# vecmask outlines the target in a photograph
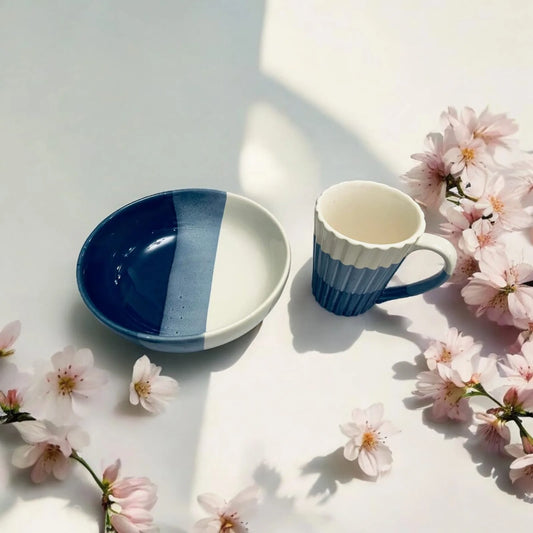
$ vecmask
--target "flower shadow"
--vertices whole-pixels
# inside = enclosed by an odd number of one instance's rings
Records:
[[[444,436],[445,440],[456,438],[463,438],[467,439],[471,437],[471,433],[466,423],[461,421],[446,419],[445,420],[435,419],[432,413],[432,407],[426,407],[422,413],[422,419],[424,424],[431,429]]]
[[[319,504],[324,504],[336,493],[340,484],[345,484],[357,478],[368,480],[372,479],[363,473],[356,462],[348,461],[344,456],[342,446],[331,453],[324,456],[317,456],[303,466],[301,471],[302,475],[309,475],[318,474],[317,479],[311,487],[308,493],[308,497],[321,496]]]
[[[262,462],[255,469],[253,475],[254,483],[261,488],[262,498],[261,504],[255,514],[256,521],[253,530],[262,533],[268,533],[275,531],[297,533],[317,533],[323,530],[324,523],[329,521],[327,517],[319,515],[298,512],[295,508],[296,497],[279,495],[283,479],[276,469]],[[258,526],[264,523],[264,529]]]
[[[392,366],[394,373],[394,379],[411,381],[415,380],[418,374],[423,371],[427,370],[427,366],[424,355],[421,353],[414,357],[415,358],[413,363],[406,361],[400,361],[396,363]]]
[[[509,466],[512,460],[511,457],[498,454],[487,449],[478,438],[472,437],[464,442],[464,447],[470,455],[474,463],[479,474],[484,477],[493,479],[500,490],[510,495],[513,495],[522,500],[528,503],[533,503],[533,497],[521,493],[512,483],[509,477]]]
[[[515,342],[518,332],[515,327],[507,326],[496,326],[495,322],[491,321],[484,316],[474,318],[474,314],[469,310],[461,295],[462,286],[454,284],[443,285],[443,290],[435,291],[429,291],[423,294],[423,297],[426,302],[432,305],[448,318],[450,328],[455,327],[466,335],[471,335],[478,343],[482,338],[483,342],[483,348],[486,353],[495,352],[500,354],[505,353],[508,347]]]

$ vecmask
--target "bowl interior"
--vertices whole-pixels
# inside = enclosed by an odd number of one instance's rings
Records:
[[[78,283],[82,297],[96,316],[114,329],[129,336],[157,336],[163,340],[199,336],[237,324],[262,307],[268,312],[270,301],[281,292],[287,273],[289,252],[287,242],[279,225],[267,211],[245,198],[220,191],[191,189],[162,193],[139,200],[120,209],[103,221],[90,235],[81,251],[78,263]]]

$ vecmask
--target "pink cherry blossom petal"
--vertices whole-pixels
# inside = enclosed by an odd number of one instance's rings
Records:
[[[358,463],[362,471],[369,476],[376,477],[380,471],[378,467],[378,459],[375,453],[372,453],[367,450],[363,448],[360,451],[358,458]]]
[[[156,531],[150,511],[157,501],[157,487],[147,478],[127,477],[122,479],[118,478],[121,462],[118,458],[113,464],[107,467],[104,471],[103,479],[109,483],[108,492],[108,499],[110,503],[106,509],[112,524],[119,533],[126,531],[145,532]]]
[[[44,481],[48,476],[51,472],[51,464],[48,462],[43,460],[42,456],[40,456],[34,466],[30,474],[30,479],[35,483],[40,483]]]
[[[132,378],[132,382],[136,382],[140,381],[142,377],[150,375],[151,368],[151,364],[149,359],[146,355],[142,355],[134,364]]]
[[[53,370],[45,372],[43,377],[37,381],[29,392],[32,415],[62,423],[69,422],[76,417],[82,414],[86,399],[97,394],[102,386],[108,381],[106,375],[102,370],[92,367],[93,355],[87,348],[76,351],[73,346],[67,346],[63,351],[55,353],[51,358]]]
[[[193,531],[197,533],[217,533],[220,531],[238,533],[244,533],[248,530],[244,521],[243,516],[251,511],[253,506],[257,504],[258,498],[258,488],[254,486],[242,490],[232,499],[228,502],[216,495],[211,493],[203,494],[198,497],[198,502],[205,511],[211,515],[196,522],[193,526]]]
[[[0,353],[5,350],[9,349],[19,337],[21,329],[21,321],[17,320],[7,324],[0,332]]]
[[[525,453],[521,444],[513,443],[508,445],[505,448],[506,452],[508,453],[513,457],[517,458],[522,457]]]
[[[177,381],[170,377],[160,375],[161,368],[150,362],[149,358],[145,354],[134,363],[132,375],[132,380],[129,387],[129,399],[131,404],[137,405],[139,402],[144,409],[155,414],[161,413],[165,409],[167,405],[177,394],[179,387]]]
[[[84,368],[91,367],[94,365],[94,358],[93,354],[91,350],[87,348],[83,348],[77,351],[73,349],[71,350],[75,353],[73,355],[72,362],[73,366]]]
[[[345,458],[349,461],[353,461],[353,460],[357,459],[358,455],[359,455],[360,445],[359,445],[352,439],[346,443],[343,454]]]
[[[354,422],[349,422],[339,425],[340,429],[343,434],[350,438],[356,436],[360,434],[360,430],[359,425],[358,425]]]
[[[39,447],[27,444],[28,445],[23,445],[16,448],[13,453],[12,460],[13,465],[20,469],[28,468],[36,463],[42,452]]]
[[[222,507],[226,504],[225,500],[218,495],[211,493],[205,493],[197,497],[197,500],[201,507],[208,513],[212,514],[216,514],[217,510]]]
[[[201,519],[194,524],[193,529],[193,533],[220,533],[220,521],[218,518],[210,517],[205,518]]]
[[[365,410],[367,423],[374,427],[378,426],[381,422],[383,417],[384,411],[384,407],[382,403],[375,403]]]
[[[15,424],[16,429],[18,430],[22,438],[27,442],[31,444],[39,443],[44,441],[50,437],[50,431],[45,422],[37,420],[33,421],[25,421]]]
[[[111,483],[115,481],[117,479],[119,471],[121,467],[121,463],[120,459],[117,459],[113,464],[108,466],[104,471],[103,474],[103,479]]]
[[[239,508],[242,512],[246,507],[256,505],[259,495],[259,487],[254,485],[246,488],[242,490],[232,499],[230,503],[232,507],[234,506]]]
[[[59,480],[68,473],[69,457],[73,450],[73,443],[80,444],[88,443],[88,435],[79,428],[66,426],[56,426],[48,421],[25,421],[14,424],[27,444],[14,450],[12,461],[14,465],[20,468],[27,468],[33,465],[31,479],[37,483],[42,481],[52,472]]]
[[[389,469],[392,462],[392,455],[387,445],[388,437],[398,432],[396,428],[391,422],[383,420],[384,408],[382,403],[376,403],[364,410],[356,408],[352,412],[352,421],[341,425],[340,429],[349,439],[344,447],[343,454],[347,460],[357,460],[363,472],[371,476],[375,477]]]
[[[115,530],[119,533],[140,533],[141,530],[126,517],[120,514],[113,514],[110,519],[111,523]]]
[[[52,465],[52,470],[54,477],[59,480],[65,480],[68,475],[70,471],[71,464],[68,458],[64,457],[59,459]]]

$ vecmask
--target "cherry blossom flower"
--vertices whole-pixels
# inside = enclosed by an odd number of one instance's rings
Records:
[[[518,324],[522,330],[517,337],[515,341],[508,349],[509,353],[517,353],[521,352],[523,345],[533,340],[533,322],[524,321],[524,324]]]
[[[489,412],[481,413],[481,412],[474,415],[478,422],[476,433],[482,440],[482,441],[491,452],[504,454],[505,450],[505,446],[509,444],[511,436],[510,431],[506,423],[499,418],[494,414]]]
[[[480,139],[474,138],[465,126],[459,122],[453,124],[453,134],[455,138],[455,142],[453,146],[446,151],[443,157],[445,164],[450,166],[451,173],[455,176],[459,176],[469,191],[469,196],[478,196],[484,188],[487,171],[487,167],[490,162],[490,158],[487,153],[485,143]]]
[[[474,273],[469,283],[462,289],[461,293],[466,303],[474,308],[476,316],[480,316],[486,313],[488,318],[502,325],[514,325],[525,320],[533,322],[533,287],[524,284],[533,279],[533,266],[526,263],[515,263],[510,260],[505,253],[489,253],[488,249],[479,262],[480,272]]]
[[[473,223],[471,227],[464,230],[459,240],[458,245],[464,252],[479,260],[484,252],[489,249],[496,249],[503,250],[503,244],[499,238],[502,234],[502,230],[500,226],[492,224],[488,219],[479,219]]]
[[[246,533],[248,530],[247,523],[244,519],[258,502],[258,497],[259,489],[255,486],[251,486],[238,493],[235,497],[228,502],[216,494],[208,493],[198,496],[198,503],[210,516],[202,519],[195,523],[193,527],[193,533]]]
[[[517,485],[526,493],[533,493],[533,453],[526,453],[522,445],[518,444],[510,444],[505,447],[505,450],[516,459],[511,463],[509,475],[512,483]]]
[[[503,404],[507,407],[519,412],[522,411],[530,411],[533,407],[533,388],[518,388],[512,385],[505,393],[503,399]]]
[[[482,195],[476,204],[479,209],[483,209],[483,216],[490,217],[491,221],[508,231],[520,230],[531,226],[533,220],[530,214],[525,211],[521,201],[521,195],[520,191],[506,184],[504,177],[500,175],[496,175],[488,181]]]
[[[475,273],[479,271],[479,262],[471,255],[466,253],[459,249],[457,251],[457,262],[453,273],[449,280],[450,283],[457,284],[462,284],[468,281]]]
[[[450,365],[453,360],[460,356],[470,358],[480,351],[481,346],[473,341],[472,337],[464,335],[453,326],[447,333],[443,341],[436,340],[431,342],[424,354],[429,369],[434,370],[439,363]]]
[[[509,175],[505,178],[511,186],[524,201],[533,193],[533,154],[529,153],[525,153],[522,159],[513,163],[509,171]]]
[[[477,208],[476,203],[466,199],[462,199],[458,205],[448,205],[441,211],[446,218],[448,220],[440,225],[442,235],[456,245],[461,238],[464,231],[471,227],[473,223],[481,218],[483,214],[483,210]]]
[[[522,345],[522,353],[506,355],[507,365],[500,363],[500,366],[505,374],[513,384],[519,387],[533,387],[533,343],[528,342]]]
[[[53,355],[51,359],[53,370],[46,373],[43,379],[38,381],[30,391],[32,412],[44,413],[48,419],[55,421],[59,420],[63,421],[72,419],[74,415],[80,415],[87,407],[87,401],[92,395],[96,394],[107,381],[107,376],[102,370],[95,368],[92,351],[86,348],[76,351],[73,346],[68,346],[64,350]]]
[[[6,357],[12,355],[15,351],[12,346],[18,338],[20,334],[21,328],[21,322],[17,320],[6,325],[0,332],[0,357]]]
[[[136,405],[140,403],[143,408],[153,413],[159,413],[163,411],[168,403],[175,397],[178,391],[178,382],[174,379],[170,377],[160,375],[161,367],[151,363],[148,356],[144,355],[135,362],[133,369],[132,380],[130,384],[130,394],[129,399],[131,404]]]
[[[105,488],[103,499],[109,522],[117,533],[143,533],[154,532],[159,529],[153,525],[153,519],[150,512],[157,500],[157,487],[147,477],[129,477],[118,479],[121,463],[119,458],[116,462],[106,468],[103,474],[103,484]]]
[[[5,412],[18,412],[25,404],[26,391],[27,391],[31,381],[31,376],[25,372],[20,372],[15,364],[8,362],[2,364],[2,371],[0,375],[0,409]]]
[[[438,363],[435,369],[419,373],[417,377],[416,390],[414,394],[424,399],[429,399],[433,401],[432,410],[432,414],[435,419],[440,419],[449,418],[454,420],[467,421],[471,416],[472,412],[468,403],[468,399],[464,395],[468,391],[468,387],[461,377],[458,371],[444,364]]]
[[[426,142],[427,152],[414,154],[411,157],[421,163],[409,171],[401,178],[406,185],[410,195],[417,201],[423,205],[430,207],[438,208],[445,199],[446,187],[446,178],[449,173],[449,165],[446,165],[443,159],[445,148],[444,139],[441,133],[430,133],[426,138]]]
[[[399,431],[388,421],[383,420],[384,407],[382,403],[377,403],[364,410],[356,408],[352,412],[352,420],[340,426],[342,433],[351,439],[344,446],[344,457],[350,461],[357,460],[362,471],[373,478],[391,469],[392,463],[392,454],[387,444],[388,437]]]
[[[14,424],[24,440],[27,444],[19,447],[13,451],[12,463],[19,468],[33,468],[30,476],[33,482],[40,483],[51,474],[59,480],[65,479],[70,469],[70,455],[75,451],[87,445],[89,441],[89,435],[77,426],[63,426],[59,427],[47,421],[35,421],[18,422]]]
[[[483,358],[479,353],[475,353],[471,358],[463,357],[455,358],[452,362],[452,366],[458,373],[462,381],[469,387],[473,387],[480,384],[487,389],[492,388],[498,381],[499,376],[497,368],[497,354],[491,354]]]
[[[459,122],[465,126],[474,139],[480,139],[485,145],[488,151],[493,153],[497,147],[502,147],[508,149],[512,148],[515,142],[505,138],[515,133],[518,129],[518,126],[513,119],[509,119],[506,114],[498,114],[494,115],[489,112],[488,107],[484,109],[478,117],[473,109],[469,107],[465,107],[460,114],[453,108],[449,108],[447,113],[443,113],[442,118],[446,120],[453,126]]]

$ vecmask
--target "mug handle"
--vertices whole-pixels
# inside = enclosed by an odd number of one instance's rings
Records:
[[[454,270],[457,260],[457,253],[455,248],[449,241],[442,237],[424,233],[415,244],[409,253],[419,250],[430,250],[440,255],[444,260],[444,265],[440,272],[423,280],[404,285],[386,288],[382,292],[375,303],[382,303],[386,301],[417,295],[426,292],[439,286],[449,279]]]

